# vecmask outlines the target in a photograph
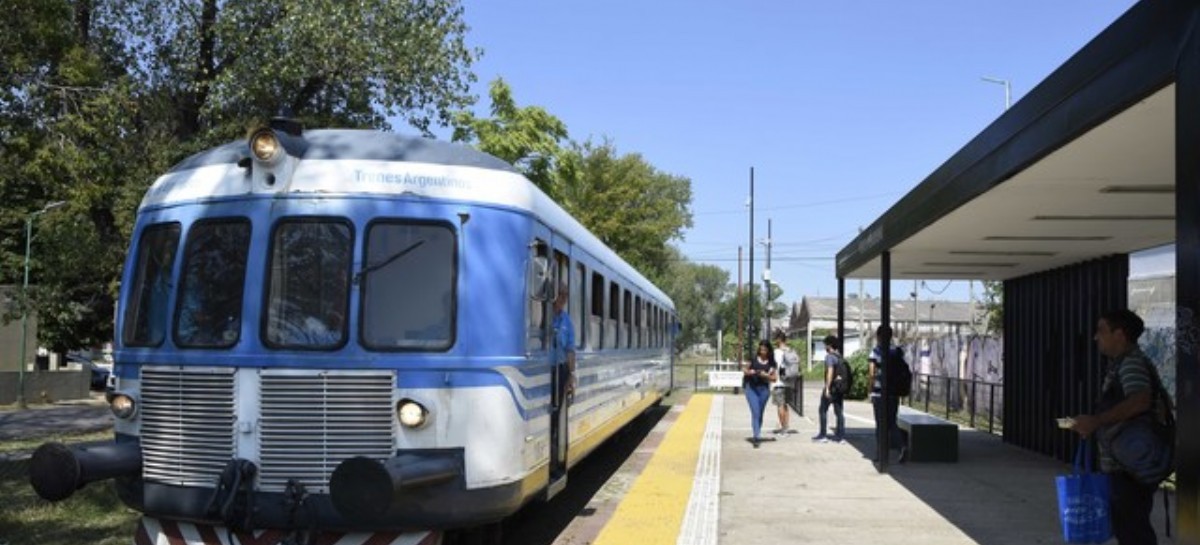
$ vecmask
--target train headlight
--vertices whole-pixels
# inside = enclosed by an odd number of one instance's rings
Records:
[[[110,402],[110,411],[118,418],[124,420],[130,420],[136,413],[137,405],[134,399],[130,396],[126,394],[117,392],[112,395]]]
[[[261,129],[253,134],[250,139],[250,145],[251,151],[255,158],[263,162],[272,162],[281,154],[281,146],[277,136],[269,129]]]
[[[400,423],[404,426],[410,428],[419,428],[426,423],[428,415],[428,410],[420,404],[414,401],[405,399],[399,402],[396,409],[397,417]]]

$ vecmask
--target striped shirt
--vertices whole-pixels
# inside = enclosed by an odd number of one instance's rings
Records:
[[[1152,374],[1154,365],[1139,347],[1135,346],[1119,359],[1113,361],[1107,369],[1103,383],[1101,397],[1102,401],[1109,398],[1123,400],[1131,396],[1154,388],[1154,378]],[[1099,459],[1101,470],[1107,472],[1117,471],[1119,467],[1106,448],[1106,441],[1096,441],[1099,448]],[[1108,426],[1099,432],[1106,433],[1112,426]],[[1109,404],[1104,410],[1110,410],[1115,404]],[[1111,388],[1120,388],[1111,392]]]

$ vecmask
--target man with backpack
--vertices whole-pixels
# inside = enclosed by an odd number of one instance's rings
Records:
[[[877,440],[882,440],[882,433],[888,433],[890,449],[900,450],[899,463],[907,462],[907,447],[897,421],[899,398],[907,394],[907,388],[902,384],[907,364],[904,359],[903,352],[899,347],[891,345],[892,333],[890,326],[880,325],[876,331],[877,346],[873,348],[869,358],[868,374],[870,386],[870,396],[874,411]],[[883,380],[888,380],[888,395],[886,401],[883,397]],[[883,346],[888,349],[888,357],[884,357]],[[911,382],[911,370],[906,374]],[[891,453],[882,453],[886,456]]]
[[[1110,360],[1102,384],[1100,400],[1094,413],[1075,416],[1070,427],[1082,437],[1097,436],[1100,453],[1099,460],[1102,471],[1109,475],[1112,531],[1119,545],[1157,543],[1157,536],[1150,522],[1154,494],[1160,483],[1172,470],[1175,422],[1171,400],[1164,388],[1154,365],[1137,343],[1144,330],[1144,321],[1131,310],[1119,309],[1104,313],[1098,321],[1094,338],[1099,352]],[[1123,433],[1136,433],[1138,427],[1156,436],[1154,441],[1138,440],[1132,443],[1135,449],[1121,448],[1120,438]],[[1150,462],[1151,468],[1144,467],[1140,462]]]
[[[836,336],[828,335],[823,340],[826,352],[825,362],[824,387],[822,391],[819,410],[819,433],[811,439],[816,442],[824,442],[831,441],[839,443],[844,440],[845,424],[843,407],[845,394],[849,393],[852,377],[848,364],[841,354],[841,342]],[[826,433],[827,425],[827,411],[832,404],[836,418],[833,437],[827,437]]]
[[[786,402],[788,385],[789,382],[794,385],[799,373],[799,357],[791,347],[786,344],[787,337],[783,330],[776,330],[774,336],[776,346],[774,350],[775,359],[780,368],[777,380],[773,383],[771,398],[773,403],[777,408],[779,427],[773,432],[778,435],[785,435],[796,431],[789,429],[789,408]]]

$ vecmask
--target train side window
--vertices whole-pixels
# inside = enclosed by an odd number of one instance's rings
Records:
[[[633,344],[632,332],[634,327],[632,317],[631,293],[627,289],[623,291],[622,331],[624,336],[624,340],[623,347],[630,348]]]
[[[250,242],[251,227],[249,221],[242,218],[197,221],[189,230],[184,252],[178,299],[175,314],[174,340],[177,346],[195,348],[223,348],[235,345],[240,338],[246,263]]]
[[[305,219],[282,220],[275,228],[271,245],[269,277],[263,328],[263,343],[273,348],[314,349],[334,349],[343,345],[347,337],[347,319],[353,237],[352,228],[346,221],[335,219]]]
[[[588,327],[589,328],[588,337],[589,348],[596,350],[602,349],[608,334],[604,331],[604,301],[605,279],[601,274],[593,272],[589,288],[591,304]]]
[[[179,223],[150,225],[144,229],[138,242],[137,259],[134,270],[133,286],[129,293],[129,300],[126,306],[123,323],[122,340],[128,346],[159,346],[164,342],[169,308],[169,297],[172,285],[171,276],[180,237],[181,228]]]
[[[584,322],[584,309],[587,301],[586,296],[586,267],[582,264],[576,263],[575,272],[571,282],[570,312],[573,322],[576,326],[576,349],[585,347],[589,331],[589,325]]]
[[[635,335],[635,347],[640,348],[645,347],[645,338],[643,325],[643,303],[640,296],[634,296],[634,307],[635,311],[634,322],[636,330]]]
[[[373,350],[449,350],[456,338],[456,310],[457,238],[450,224],[389,221],[376,221],[367,228],[363,270],[355,276],[360,281],[362,328],[360,334],[362,345]]]
[[[609,282],[609,318],[606,322],[605,329],[613,334],[606,335],[605,348],[617,348],[621,345],[619,319],[620,302],[619,287],[615,282]]]
[[[535,240],[531,253],[531,267],[527,274],[529,275],[527,289],[527,329],[526,346],[528,351],[539,351],[546,350],[547,308],[551,303],[546,296],[547,286],[550,282],[547,278],[550,274],[548,248],[545,242],[540,240]]]

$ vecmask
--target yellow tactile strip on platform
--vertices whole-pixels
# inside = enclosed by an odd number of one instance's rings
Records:
[[[665,437],[642,473],[636,480],[610,520],[605,526],[596,540],[594,545],[668,544],[676,542],[688,503],[695,476],[700,447],[709,415],[713,397],[709,395],[692,395],[687,406]]]

